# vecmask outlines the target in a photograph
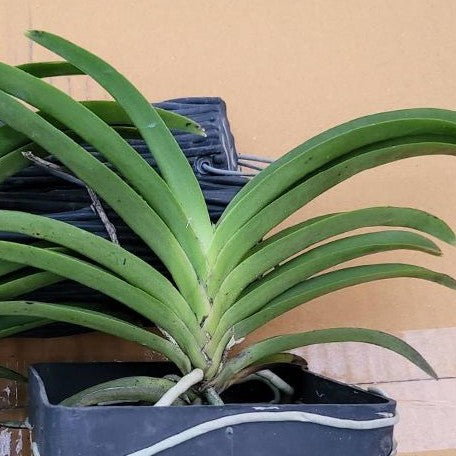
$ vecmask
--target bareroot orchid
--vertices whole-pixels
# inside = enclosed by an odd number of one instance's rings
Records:
[[[67,405],[92,405],[98,403],[137,400],[162,404],[220,403],[220,394],[233,384],[279,363],[299,361],[287,351],[312,344],[354,341],[378,345],[402,355],[430,375],[437,376],[424,358],[412,347],[396,337],[383,332],[353,327],[327,329],[276,336],[259,342],[231,356],[231,347],[266,323],[296,307],[334,291],[372,281],[401,277],[424,279],[456,290],[456,281],[446,275],[410,264],[389,263],[342,267],[345,262],[375,253],[403,249],[440,255],[440,249],[427,235],[455,245],[455,235],[442,220],[418,209],[398,207],[374,207],[322,215],[267,236],[272,229],[322,193],[359,172],[398,160],[424,155],[456,155],[456,112],[438,109],[409,109],[376,114],[347,122],[306,141],[261,171],[236,195],[215,225],[211,223],[200,188],[191,167],[168,129],[181,127],[200,135],[199,125],[154,109],[145,98],[124,76],[98,57],[60,37],[42,31],[30,31],[27,37],[65,59],[60,62],[37,63],[14,67],[0,63],[0,119],[5,125],[0,128],[0,179],[4,179],[29,165],[24,150],[42,158],[53,156],[73,175],[82,181],[131,228],[159,258],[169,273],[165,276],[137,256],[117,244],[60,221],[22,212],[0,210],[0,231],[26,235],[33,239],[28,243],[0,241],[0,336],[7,336],[54,321],[72,323],[134,341],[162,355],[177,366],[182,375],[166,378],[130,377],[94,387],[66,400]],[[68,278],[107,295],[143,318],[149,325],[142,326],[90,305],[25,301],[20,296]],[[113,102],[79,102],[41,79],[48,76],[88,74],[112,96]],[[158,166],[158,173],[126,142],[123,129],[115,126],[118,118],[146,142]],[[78,145],[78,138],[91,145],[104,157],[104,163]],[[372,232],[357,235],[349,232],[365,227],[380,227]],[[183,376],[189,387],[177,386]]]

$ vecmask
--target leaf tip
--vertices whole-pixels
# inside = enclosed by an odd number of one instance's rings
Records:
[[[456,290],[456,279],[450,276],[445,274],[441,274],[437,283],[438,283],[446,287],[451,289]]]
[[[192,128],[194,134],[204,137],[207,137],[207,134],[205,128],[203,127],[198,123],[194,121],[190,121],[192,122],[187,122],[186,126]]]
[[[442,250],[436,244],[432,243],[426,251],[432,255],[438,256],[442,256],[443,254]]]
[[[30,38],[34,38],[32,37],[38,36],[44,33],[44,32],[39,30],[35,30],[31,29],[32,30],[27,30],[24,35]]]
[[[439,376],[430,364],[423,356],[419,355],[420,361],[414,364],[421,369],[427,374],[431,377],[436,380],[439,380]]]
[[[430,366],[432,365],[427,364],[425,372],[426,371],[433,379],[438,380],[439,380],[439,377],[435,370]]]

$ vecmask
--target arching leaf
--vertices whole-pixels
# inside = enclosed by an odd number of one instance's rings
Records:
[[[454,245],[456,241],[455,235],[445,222],[430,214],[416,209],[395,207],[375,207],[328,215],[311,221],[306,221],[281,231],[258,245],[250,251],[248,256],[227,276],[221,284],[214,276],[211,281],[211,285],[216,287],[217,292],[223,296],[226,301],[233,301],[243,289],[252,281],[290,257],[314,244],[334,236],[364,227],[383,226],[403,227],[410,228],[432,235],[443,241]]]
[[[110,65],[93,54],[58,36],[42,31],[28,31],[27,36],[34,41],[59,55],[89,75],[108,91],[124,109],[141,133],[153,154],[163,176],[187,215],[188,224],[193,227],[198,238],[203,244],[207,248],[212,238],[213,231],[202,192],[190,166],[174,138],[164,124],[161,118],[140,92],[123,76]]]
[[[279,295],[258,311],[235,325],[233,331],[235,339],[240,339],[261,326],[292,309],[319,297],[345,288],[369,282],[394,278],[415,278],[430,281],[447,287],[456,290],[456,280],[447,275],[416,266],[405,264],[376,264],[346,268],[320,275],[302,282],[298,284]]]
[[[251,315],[281,293],[311,276],[347,261],[367,255],[391,250],[404,249],[421,251],[436,255],[440,254],[440,249],[430,240],[416,233],[392,230],[351,236],[322,245],[302,254],[278,267],[273,271],[248,287],[233,306],[229,307],[225,302],[222,295],[215,303],[207,322],[206,328],[212,335],[216,329],[218,335],[222,336],[232,325]],[[213,337],[210,352],[218,342],[218,337]]]
[[[279,336],[270,338],[249,347],[227,362],[213,382],[221,390],[228,380],[238,372],[262,358],[277,353],[305,346],[317,344],[337,342],[361,342],[379,346],[397,353],[410,361],[430,376],[437,378],[437,374],[422,356],[412,347],[400,339],[396,337],[386,333],[374,330],[357,328],[333,328]]]
[[[45,303],[30,301],[4,301],[0,303],[0,315],[6,315],[36,317],[42,319],[64,322],[81,326],[100,331],[138,343],[164,355],[178,366],[185,373],[190,370],[190,363],[188,359],[180,349],[174,344],[148,331],[129,323],[102,313],[65,305],[50,303]]]

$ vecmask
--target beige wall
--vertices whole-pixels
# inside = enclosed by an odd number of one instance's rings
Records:
[[[28,28],[38,28],[61,34],[101,55],[121,70],[153,100],[195,95],[222,96],[226,101],[239,152],[277,157],[311,136],[346,120],[374,112],[399,108],[429,106],[456,109],[456,41],[454,37],[456,18],[456,0],[195,0],[191,1],[125,0],[0,0],[0,59],[11,64],[52,58],[49,53],[28,42],[21,33]],[[356,325],[393,331],[404,336],[429,356],[442,376],[456,377],[456,294],[435,285],[411,280],[395,280],[349,289],[318,300],[275,321],[260,334],[333,326]],[[363,173],[324,195],[300,212],[292,221],[322,213],[379,205],[404,205],[429,210],[456,227],[456,159],[447,157],[413,159]],[[335,352],[315,351],[316,368],[356,382],[417,379],[417,372],[390,362],[399,358],[363,350],[343,357],[346,367],[342,368]],[[434,412],[450,413],[441,407],[426,409],[429,418],[424,424],[419,414],[424,411],[421,401],[416,420],[404,397],[404,413],[412,414],[400,432],[404,450],[454,448],[456,443],[444,438],[453,435],[449,419],[442,420]],[[456,250],[443,245],[444,259],[401,252],[378,255],[379,260],[413,262],[456,275]],[[30,360],[59,358],[63,355],[54,344],[46,354],[34,351],[33,342],[5,341],[1,348],[19,367]],[[110,354],[98,347],[106,338],[80,336],[86,343],[75,342],[74,350],[64,343],[67,359],[109,359]],[[106,96],[95,84],[84,78],[64,79],[52,81],[78,98],[98,98]],[[441,381],[431,387],[428,405],[448,403],[448,391],[455,391],[454,381],[446,386]],[[426,425],[433,420],[436,429],[434,442],[417,440],[417,436],[428,436]],[[122,358],[144,357],[126,344]],[[415,382],[411,397],[426,390]],[[391,391],[400,399],[401,389]],[[441,424],[444,420],[450,427],[445,431]]]
[[[76,2],[65,0],[0,0],[0,59],[12,64],[52,57],[50,53],[27,41],[22,34],[27,28],[39,28],[61,34],[103,56],[125,73],[153,100],[190,95],[219,95],[226,100],[239,151],[277,157],[311,136],[338,123],[373,112],[406,107],[428,106],[456,108],[456,41],[454,37],[456,1],[403,0],[377,1],[304,0],[222,1],[88,0]],[[274,322],[272,331],[353,324],[395,330],[456,326],[455,295],[435,285],[409,280],[396,280],[361,286],[320,299]],[[367,172],[337,187],[301,211],[299,218],[325,212],[383,204],[413,206],[431,211],[456,227],[456,160],[448,157],[412,159]],[[413,261],[456,275],[456,251],[444,246],[444,258],[427,258],[424,254],[392,253],[381,257],[393,261]],[[71,80],[53,81],[77,97],[104,97],[103,92],[93,83],[81,78]]]

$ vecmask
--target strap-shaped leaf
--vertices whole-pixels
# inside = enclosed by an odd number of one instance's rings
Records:
[[[187,216],[189,226],[192,226],[201,243],[207,248],[212,239],[213,231],[208,212],[203,195],[197,180],[188,162],[174,138],[155,110],[138,90],[122,75],[110,65],[91,53],[60,37],[43,31],[28,31],[27,36],[34,41],[61,56],[93,78],[112,95],[125,110],[146,141],[156,160],[161,172],[172,191],[180,203]]]
[[[16,67],[38,78],[42,78],[58,76],[83,75],[84,73],[73,65],[67,62],[57,61],[53,62],[47,62],[27,63]],[[123,109],[114,101],[79,101],[85,106],[110,125],[132,125],[131,120]],[[196,122],[189,118],[176,113],[159,108],[155,108],[158,113],[169,129],[173,129],[193,134],[205,136],[204,129]],[[0,157],[6,153],[5,148],[10,151],[23,145],[17,142],[20,138],[20,134],[7,126],[0,127]],[[22,142],[28,138],[22,136]],[[45,113],[40,114],[46,117]],[[47,115],[47,119],[51,121]]]
[[[49,152],[47,152],[36,144],[32,142],[27,138],[27,139],[22,146],[2,156],[0,150],[0,183],[9,177],[30,166],[31,162],[28,158],[24,157],[23,152],[32,152],[35,156],[43,158],[49,157]],[[113,127],[119,132],[130,137],[135,135],[136,130],[126,127]],[[74,133],[68,130],[62,130],[71,138],[76,136]],[[3,128],[11,128],[6,126],[4,127],[0,127],[0,137]],[[17,133],[19,139],[25,135]],[[1,147],[1,137],[0,139],[0,149]]]
[[[9,280],[0,282],[0,300],[12,299],[22,295],[36,290],[49,285],[54,284],[62,280],[61,276],[47,272],[32,273],[34,274],[21,275],[17,277],[11,278]]]
[[[21,264],[13,262],[6,261],[0,260],[0,278],[8,274],[10,274],[25,268],[25,266]],[[56,251],[63,252],[65,251],[65,249],[61,247],[51,247],[46,245],[42,245],[42,243],[35,243],[34,246]]]
[[[250,365],[267,356],[284,351],[291,350],[300,347],[317,344],[337,342],[361,342],[379,346],[392,351],[406,358],[429,375],[437,379],[437,374],[423,357],[411,346],[395,336],[382,332],[374,330],[358,328],[333,328],[286,335],[277,336],[262,341],[249,347],[227,362],[213,382],[219,389],[223,389],[223,385],[233,376],[238,372]]]
[[[216,301],[207,322],[207,329],[212,335],[217,327],[217,336],[212,339],[209,352],[213,350],[223,334],[233,325],[257,311],[281,293],[317,273],[350,260],[371,254],[394,250],[403,249],[420,251],[436,255],[440,254],[440,249],[430,240],[414,232],[400,231],[382,231],[346,237],[323,245],[302,254],[278,267],[251,285],[245,290],[236,303],[229,307],[223,300],[222,296]]]
[[[13,150],[5,155],[0,157],[0,183],[24,169],[30,166],[31,164],[30,160],[23,155],[24,152],[30,152],[35,156],[41,158],[45,158],[49,156],[50,153],[29,140],[25,144],[18,148]],[[64,132],[70,137],[73,135],[69,130]],[[1,129],[6,127],[0,127],[0,135],[1,133]]]
[[[138,137],[139,133],[136,128],[132,128],[132,122],[122,108],[114,101],[106,101],[79,101],[84,106],[113,128],[124,137],[127,132],[136,132],[133,137]],[[168,128],[189,133],[193,133],[201,135],[202,128],[197,123],[186,117],[163,109],[156,108],[158,113],[164,121]],[[6,125],[0,127],[0,157],[26,144],[30,144],[30,140],[25,136]],[[42,112],[38,112],[41,116],[60,129],[64,129],[64,125],[47,114]]]
[[[122,107],[116,101],[81,101],[80,103],[82,104],[91,111],[110,125],[134,126],[130,118]],[[205,135],[204,129],[196,122],[190,118],[177,113],[156,107],[155,109],[165,124],[169,129],[196,135],[201,136]]]
[[[424,268],[407,264],[396,264],[381,264],[357,266],[326,273],[304,281],[282,293],[257,312],[236,324],[233,329],[235,340],[240,339],[261,326],[294,308],[319,297],[342,289],[369,282],[393,278],[413,278],[430,281],[447,287],[456,290],[456,280],[447,275]]]
[[[17,130],[32,137],[35,142],[52,153],[109,204],[130,227],[155,252],[170,271],[184,296],[197,314],[205,316],[207,302],[201,299],[202,292],[192,265],[179,244],[166,225],[142,198],[114,172],[100,162],[67,136],[39,116],[5,93],[0,91],[0,118]]]
[[[0,258],[10,262],[15,261],[19,263],[48,271],[56,275],[80,282],[85,285],[101,292],[121,302],[153,322],[158,324],[172,333],[183,328],[181,319],[176,316],[175,312],[180,310],[177,301],[173,310],[173,303],[168,302],[165,304],[99,267],[65,254],[28,245],[5,241],[0,241]],[[194,332],[198,328],[196,320],[191,320],[189,325]],[[176,334],[176,339],[181,338]],[[6,289],[11,290],[10,285]],[[197,338],[198,332],[194,333]]]
[[[12,336],[44,325],[49,323],[49,320],[34,318],[36,317],[29,317],[7,316],[0,316],[0,338]]]
[[[261,370],[268,369],[272,369],[278,365],[283,365],[283,364],[299,366],[303,369],[307,369],[308,364],[306,360],[300,356],[292,353],[285,352],[283,353],[279,353],[267,356],[259,360],[255,363],[251,365],[237,373],[234,377],[230,379],[230,386],[247,377]]]
[[[406,158],[427,155],[456,155],[456,144],[440,143],[424,142],[426,143],[413,143],[388,147],[367,152],[360,155],[348,158],[314,175],[277,198],[250,219],[228,240],[224,239],[225,243],[212,270],[211,276],[222,276],[228,274],[239,262],[247,252],[269,232],[272,228],[280,223],[297,210],[327,190],[361,171]]]
[[[40,216],[20,212],[0,210],[0,231],[21,233],[61,245],[89,258],[109,269],[132,285],[141,289],[160,301],[173,312],[177,313],[182,321],[193,331],[196,338],[202,345],[204,338],[200,331],[195,317],[183,298],[168,280],[148,264],[126,250],[100,237],[65,223]],[[41,282],[43,287],[60,279],[52,274],[48,279],[46,275],[38,275],[34,278],[24,279],[19,282],[11,281],[0,286],[0,299],[11,298],[33,290],[26,288],[34,283],[38,289]],[[15,289],[16,294],[8,296]],[[17,292],[22,289],[22,293]]]
[[[346,232],[364,227],[383,226],[405,227],[410,228],[430,234],[443,241],[454,245],[456,241],[455,235],[446,223],[431,214],[416,209],[395,207],[375,207],[328,215],[298,224],[282,231],[262,242],[252,249],[249,256],[240,263],[225,279],[222,284],[219,283],[222,278],[213,277],[211,281],[214,290],[209,290],[209,294],[216,291],[227,301],[233,301],[244,288],[252,281],[288,258],[316,243]]]
[[[51,77],[63,76],[80,75],[84,75],[84,72],[83,72],[70,63],[63,61],[48,61],[44,62],[34,62],[21,64],[16,67],[36,77],[42,78]]]
[[[50,61],[46,62],[35,62],[18,65],[17,68],[39,78],[44,78],[60,76],[85,75],[85,73],[75,66],[68,62],[62,61]],[[131,120],[124,110],[114,101],[92,100],[90,101],[80,101],[80,103],[87,107],[110,125],[132,125]],[[203,136],[205,135],[204,129],[194,120],[180,114],[157,107],[155,109],[169,129],[173,129],[192,134]]]
[[[101,292],[122,303],[167,331],[189,355],[197,367],[204,365],[204,359],[199,348],[200,344],[196,339],[200,334],[200,329],[195,321],[190,330],[175,312],[169,307],[169,303],[165,304],[144,292],[102,269],[96,266],[62,253],[39,248],[33,246],[4,241],[0,241],[0,258],[7,261],[13,261],[48,271],[66,278],[76,281],[93,289]]]
[[[74,324],[110,334],[128,340],[136,342],[152,350],[162,354],[176,364],[182,372],[188,372],[190,369],[190,363],[187,357],[178,346],[148,331],[114,317],[98,312],[66,305],[28,301],[4,301],[0,303],[0,315],[11,315],[33,317],[49,320],[64,322]]]
[[[0,231],[6,232],[19,233],[60,245],[80,254],[103,266],[118,275],[132,285],[139,288],[164,303],[179,314],[184,322],[194,328],[197,323],[195,316],[184,299],[168,279],[147,263],[127,250],[105,239],[69,224],[46,217],[16,211],[0,210]]]
[[[71,63],[64,61],[49,61],[47,62],[35,62],[18,65],[17,68],[39,78],[43,78],[61,76],[84,75],[86,74]],[[125,125],[133,125],[130,118],[117,102],[113,101],[97,101],[81,101],[81,103],[90,109],[109,124],[114,125],[118,124]],[[161,108],[155,107],[156,112],[160,115],[167,128],[201,136],[205,135],[204,129],[196,122],[190,118]]]
[[[407,136],[427,136],[426,142],[433,142],[432,137],[436,135],[450,136],[452,140],[443,142],[454,142],[456,135],[456,112],[438,109],[408,109],[371,115],[350,121],[313,137],[270,165],[250,181],[235,197],[225,211],[219,223],[210,254],[214,259],[230,237],[256,214],[273,201],[321,167],[355,150],[365,146],[393,139],[403,138],[403,145],[409,142]]]
[[[27,382],[27,378],[21,374],[17,372],[2,366],[0,366],[0,378],[3,379],[14,381],[23,382]]]
[[[17,263],[4,261],[0,261],[0,277],[1,277],[7,274],[14,272],[23,268],[23,266]]]
[[[30,161],[24,156],[23,156],[22,152],[32,152],[35,156],[39,157],[43,157],[49,154],[43,151],[44,150],[35,144],[30,143],[7,154],[3,156],[0,156],[0,183],[27,167],[30,166]]]
[[[20,99],[41,110],[65,125],[94,147],[109,160],[139,194],[167,225],[179,241],[196,268],[202,271],[206,265],[202,254],[200,245],[193,231],[189,227],[187,218],[183,210],[164,181],[142,156],[135,151],[120,135],[91,111],[57,88],[14,67],[0,63],[0,89]]]
[[[91,406],[104,403],[131,402],[136,402],[141,401],[155,403],[171,388],[175,386],[175,382],[164,378],[160,378],[139,376],[127,377],[113,380],[96,385],[77,393],[61,402],[60,405],[71,407],[78,407]],[[173,404],[183,406],[187,403],[182,399],[178,398]]]

